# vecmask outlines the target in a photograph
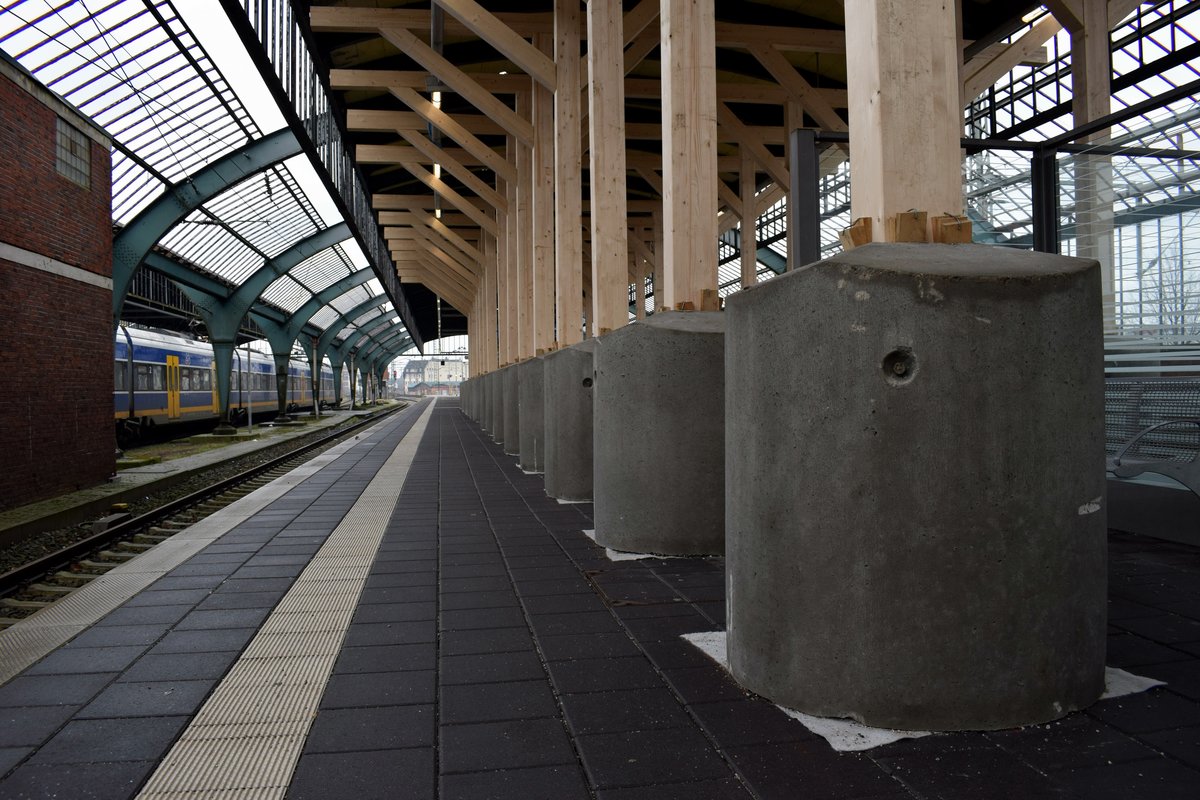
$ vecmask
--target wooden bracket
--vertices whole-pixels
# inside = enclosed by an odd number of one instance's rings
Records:
[[[691,311],[695,310],[695,304],[691,301],[683,301],[676,303],[674,310],[679,311]]]
[[[967,244],[972,242],[972,224],[966,216],[947,215],[935,216],[931,222],[932,241],[939,243],[956,244]]]
[[[722,311],[722,300],[717,289],[704,289],[701,290],[700,311]]]
[[[847,251],[872,242],[872,220],[868,217],[861,217],[853,221],[850,226],[840,232],[839,237],[844,250]]]
[[[929,242],[927,227],[927,212],[911,210],[888,217],[887,221],[886,242]]]

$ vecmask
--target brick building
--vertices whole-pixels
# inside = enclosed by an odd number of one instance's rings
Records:
[[[6,58],[0,58],[0,207],[0,343],[4,409],[0,424],[0,450],[4,455],[4,469],[0,470],[0,510],[106,480],[114,469],[114,437],[112,417],[112,236],[109,138],[104,133]]]

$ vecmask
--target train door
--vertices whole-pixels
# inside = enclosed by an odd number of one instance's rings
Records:
[[[178,419],[180,415],[180,369],[178,356],[168,355],[166,359],[167,419]]]

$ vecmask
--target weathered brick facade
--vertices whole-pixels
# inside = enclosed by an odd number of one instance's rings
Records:
[[[107,138],[87,121],[8,62],[0,60],[0,304],[0,385],[5,386],[0,414],[0,510],[105,481],[114,470],[114,434],[112,416],[113,344],[111,313],[112,228],[111,219],[111,165]],[[60,117],[78,131],[91,155],[87,187],[59,173],[57,162],[58,121]]]

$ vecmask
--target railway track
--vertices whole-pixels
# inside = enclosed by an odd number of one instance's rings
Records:
[[[166,503],[150,511],[123,521],[89,537],[0,575],[0,631],[48,606],[114,568],[133,559],[181,531],[310,460],[324,450],[405,407],[400,405],[339,429],[330,435],[302,445],[287,453],[186,496]]]

